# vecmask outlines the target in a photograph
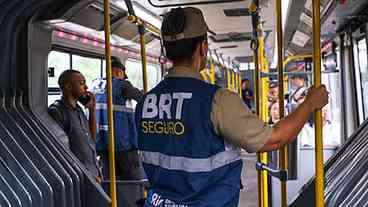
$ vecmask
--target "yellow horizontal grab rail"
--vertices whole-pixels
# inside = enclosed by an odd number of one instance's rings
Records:
[[[307,58],[313,58],[313,55],[311,54],[305,54],[301,55],[296,55],[290,56],[283,61],[283,67],[286,67],[290,62],[300,60]]]
[[[144,25],[145,28],[150,32],[158,36],[160,36],[161,33],[159,29],[158,29],[152,25],[144,21],[138,17],[133,15],[129,15],[127,18],[127,20],[133,23],[140,25]]]

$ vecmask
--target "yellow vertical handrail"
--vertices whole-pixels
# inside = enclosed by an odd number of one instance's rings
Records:
[[[233,91],[234,91],[234,84],[233,71],[230,69],[229,68],[230,74],[230,90]]]
[[[209,71],[207,69],[203,69],[200,73],[200,74],[202,78],[202,80],[203,80],[208,83],[210,83],[211,82],[210,77],[207,71]]]
[[[235,91],[239,94],[240,94],[239,87],[239,73],[235,73]]]
[[[259,24],[258,1],[251,1],[251,3],[248,8],[250,12],[251,10],[252,16],[252,30],[253,28],[252,35],[253,39],[252,40],[251,47],[253,51],[254,54],[253,59],[255,66],[254,75],[253,73],[254,84],[254,88],[255,112],[260,118],[261,116],[260,91],[260,64],[259,49],[258,42]],[[264,193],[263,188],[264,190],[265,186],[263,186],[263,172],[259,170],[257,171],[258,193],[258,206],[261,207],[265,206],[264,201],[265,201],[264,197]],[[257,153],[257,162],[262,162],[262,153]]]
[[[241,98],[242,96],[242,83],[241,76],[242,75],[238,74],[239,80],[239,87],[238,85],[239,89],[239,94]]]
[[[212,55],[210,59],[209,58],[210,63],[209,74],[210,78],[210,82],[211,84],[215,84],[216,80],[215,71],[215,66],[213,58],[212,60]]]
[[[107,93],[107,101],[108,123],[109,149],[108,153],[109,155],[109,167],[110,187],[111,207],[117,207],[116,183],[115,166],[115,147],[114,130],[113,107],[112,109],[113,104],[112,95],[112,81],[111,60],[110,37],[110,17],[109,4],[109,0],[104,0],[104,16],[105,50],[106,65]]]
[[[278,99],[279,103],[279,112],[280,118],[281,120],[284,116],[284,78],[283,55],[283,39],[282,16],[282,0],[276,0],[276,15],[277,37],[277,45],[278,51],[277,49],[278,59],[277,63],[278,71],[278,87],[279,95]],[[288,146],[286,145],[279,150],[279,168],[282,170],[287,170],[288,168]],[[287,185],[286,181],[282,180],[281,183],[281,205],[282,207],[286,207],[287,205]]]
[[[145,29],[143,23],[138,25],[138,28],[140,36],[140,49],[141,55],[142,69],[143,87],[144,92],[146,92],[148,91],[147,76],[147,69],[146,52],[146,48],[145,33]]]
[[[230,91],[231,89],[231,77],[230,70],[228,69],[226,69],[227,73],[227,87]]]
[[[268,118],[268,102],[267,98],[268,86],[268,82],[267,78],[260,78],[260,98],[260,115],[261,119],[265,122],[267,122]],[[262,24],[258,24],[259,35],[258,40],[259,44],[258,51],[259,64],[260,72],[264,72],[267,73],[268,71],[268,63],[265,54],[264,40],[263,33]],[[268,172],[264,169],[261,173],[262,195],[262,207],[268,207],[269,205],[269,199]],[[265,152],[264,153],[260,153],[260,160],[263,164],[267,165],[268,163],[268,154],[269,153]]]
[[[237,92],[238,88],[238,83],[237,74],[234,70],[233,74],[234,72],[234,92],[238,93],[238,90]]]
[[[255,104],[255,111],[256,115],[261,116],[260,113],[261,106],[260,105],[260,97],[259,70],[258,55],[258,51],[255,51],[254,58],[255,68],[253,76],[254,82],[254,88],[255,94],[254,92]],[[263,206],[263,200],[262,181],[262,173],[261,171],[257,171],[258,191],[258,206],[261,207]],[[261,160],[261,153],[257,153],[257,161],[260,162]]]
[[[315,163],[316,175],[315,196],[316,202],[315,200],[316,207],[320,207],[324,206],[324,177],[323,154],[323,146],[322,119],[321,110],[317,110],[315,114],[315,159],[316,157]],[[312,3],[313,9],[313,52],[314,86],[318,88],[321,84],[321,53],[320,40],[321,42],[320,33],[321,33],[320,28],[320,0],[313,0],[313,5]]]

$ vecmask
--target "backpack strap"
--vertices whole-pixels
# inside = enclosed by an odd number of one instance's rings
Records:
[[[56,100],[53,104],[50,105],[50,108],[55,109],[57,109],[56,110],[62,119],[62,124],[64,131],[68,134],[70,134],[71,130],[71,124],[70,115],[68,110],[64,103],[60,100]]]

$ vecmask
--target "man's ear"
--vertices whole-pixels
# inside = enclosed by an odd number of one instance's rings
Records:
[[[70,83],[66,83],[64,87],[65,89],[70,90],[72,89],[72,84]]]

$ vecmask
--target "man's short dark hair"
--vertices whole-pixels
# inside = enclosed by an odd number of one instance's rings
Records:
[[[61,90],[63,90],[66,84],[67,83],[69,82],[73,74],[78,73],[76,74],[81,74],[80,72],[72,69],[68,69],[70,70],[66,70],[61,73],[58,79],[58,84]]]
[[[197,37],[188,39],[184,39],[176,41],[172,41],[168,42],[164,41],[163,43],[165,50],[167,58],[168,58],[173,61],[178,61],[189,60],[193,55],[196,49],[197,45],[203,42],[206,38],[206,36],[199,36],[201,37]]]
[[[117,68],[123,70],[124,72],[126,68],[125,67],[117,57],[111,57],[111,64],[112,68]]]

